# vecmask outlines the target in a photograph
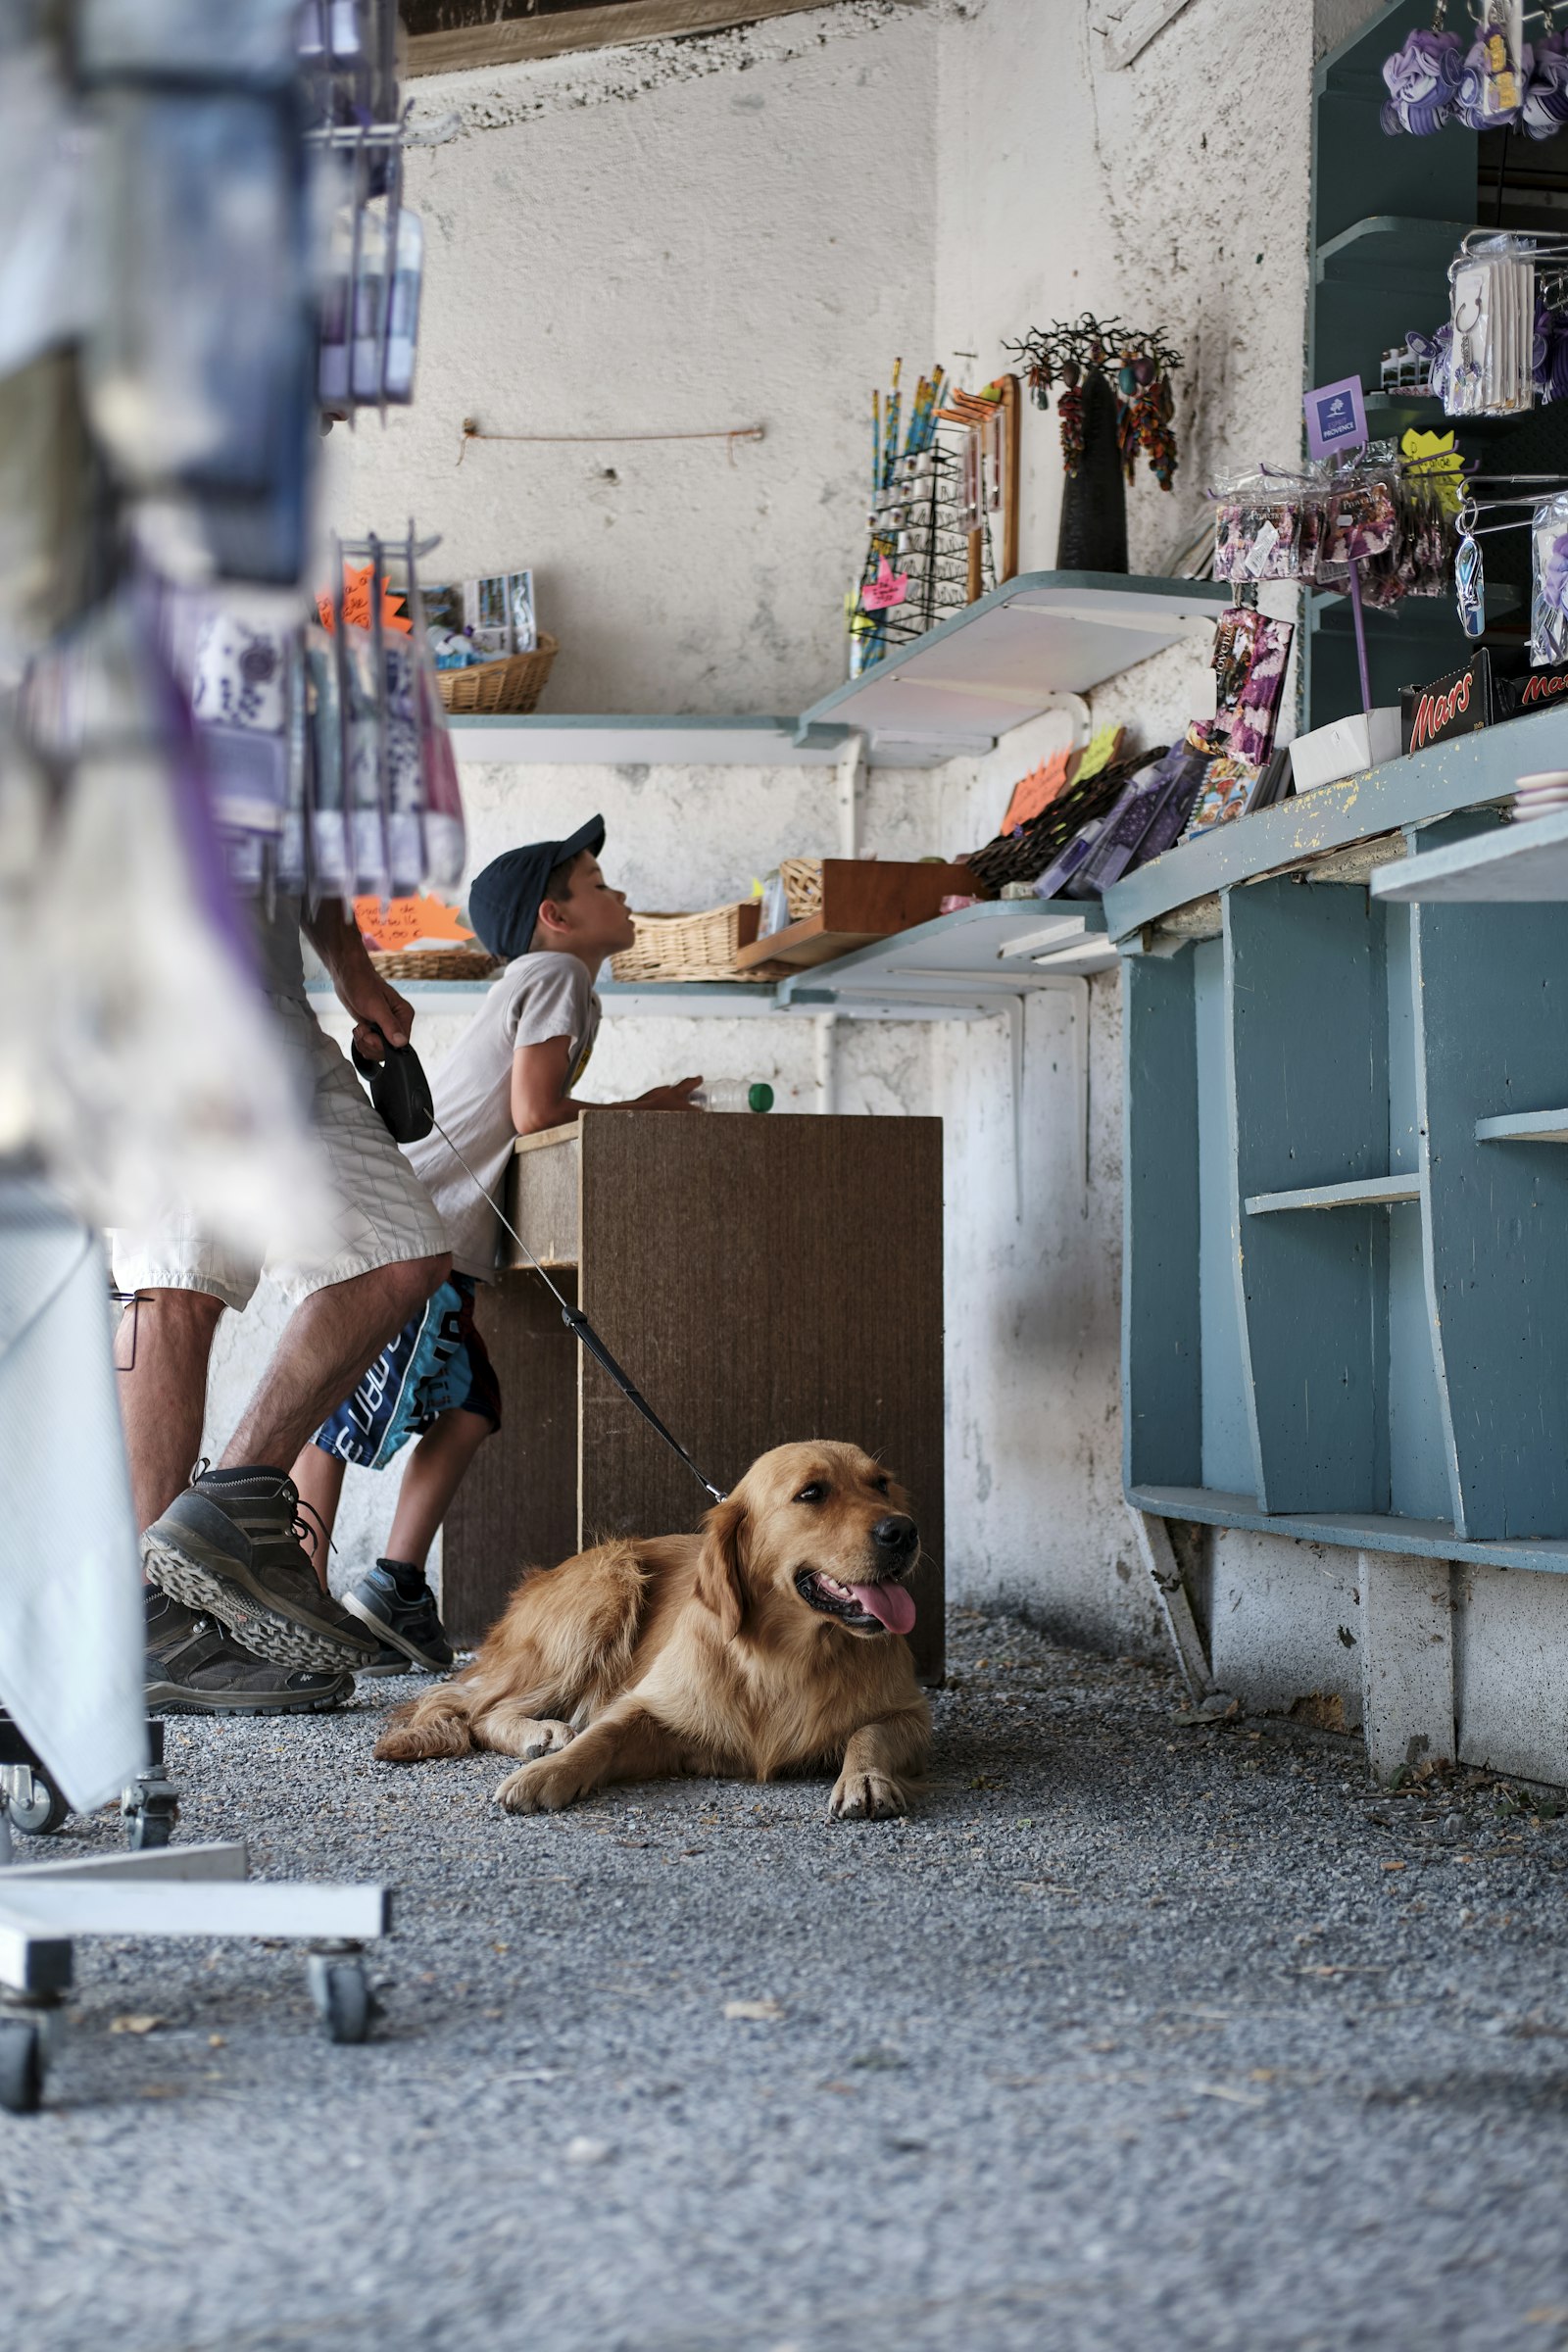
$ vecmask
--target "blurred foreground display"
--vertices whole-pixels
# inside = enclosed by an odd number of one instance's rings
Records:
[[[167,1202],[170,1181],[211,1231],[241,1246],[309,1250],[326,1214],[313,1148],[256,986],[243,895],[385,896],[458,878],[464,844],[456,773],[423,636],[415,535],[363,547],[379,591],[342,626],[342,553],[316,546],[310,494],[322,419],[411,396],[421,255],[417,219],[403,207],[393,0],[0,0],[0,1156],[31,1152],[94,1222],[142,1224]],[[318,618],[313,570],[330,582]]]
[[[95,1226],[150,1227],[173,1206],[241,1254],[318,1257],[332,1242],[334,1203],[296,1072],[270,1012],[255,939],[321,902],[455,882],[465,852],[455,767],[423,635],[415,534],[364,546],[370,595],[345,612],[343,549],[318,544],[312,501],[318,440],[333,421],[412,398],[423,246],[417,218],[403,207],[395,0],[0,0],[0,1394],[54,1399],[42,1430],[17,1407],[0,1430],[0,1480],[26,1561],[0,1577],[0,1686],[77,1802],[94,1801],[142,1758],[136,1547],[110,1360],[108,1277]],[[87,1509],[72,1522],[58,1499],[72,1479]]]

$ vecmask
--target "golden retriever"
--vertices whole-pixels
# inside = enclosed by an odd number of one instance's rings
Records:
[[[556,1811],[605,1784],[687,1774],[765,1780],[790,1769],[839,1767],[828,1809],[836,1819],[881,1819],[906,1812],[906,1781],[924,1765],[930,1719],[905,1638],[915,1620],[905,1579],[919,1555],[919,1535],[902,1492],[872,1458],[853,1445],[822,1442],[780,1446],[759,1457],[731,1494],[708,1512],[701,1535],[609,1542],[523,1580],[467,1670],[399,1709],[374,1748],[377,1759],[408,1762],[485,1749],[525,1760],[495,1791],[511,1812]]]

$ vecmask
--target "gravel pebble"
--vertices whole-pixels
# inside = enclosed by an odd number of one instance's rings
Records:
[[[956,1610],[930,1782],[906,1823],[830,1824],[824,1783],[659,1785],[611,1790],[563,1817],[508,1818],[490,1801],[505,1765],[484,1757],[404,1771],[369,1758],[378,1716],[416,1685],[373,1683],[337,1718],[169,1726],[169,1765],[183,1794],[182,1838],[248,1836],[258,1875],[381,1879],[398,1890],[394,1933],[371,1958],[383,2015],[363,2048],[322,2040],[295,1948],[83,1941],[65,2043],[40,2117],[0,2120],[5,2342],[23,2352],[1337,2352],[1431,2342],[1449,2352],[1502,2352],[1568,2341],[1568,2245],[1560,2223],[1568,2142],[1568,1825],[1469,1775],[1394,1795],[1373,1790],[1355,1741],[1278,1723],[1178,1724],[1186,1696],[1164,1670],[1059,1649],[1023,1625]],[[120,1824],[109,1814],[71,1828],[53,1850],[116,1849]]]

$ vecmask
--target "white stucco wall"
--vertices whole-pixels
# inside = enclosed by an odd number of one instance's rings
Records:
[[[398,527],[411,512],[444,536],[431,575],[456,577],[532,564],[542,624],[562,641],[545,708],[572,711],[798,712],[843,678],[843,603],[862,555],[870,393],[899,354],[926,367],[931,329],[936,14],[901,0],[854,1],[724,34],[412,83],[418,120],[458,119],[454,137],[409,155],[407,196],[423,216],[427,244],[418,373],[412,411],[332,435],[339,507],[352,528]],[[762,423],[762,442],[621,440],[615,436]],[[607,437],[518,446],[460,441],[465,416],[491,431]]]

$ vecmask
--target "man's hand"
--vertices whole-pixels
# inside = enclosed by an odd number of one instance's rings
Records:
[[[685,1078],[673,1085],[657,1087],[632,1100],[627,1106],[676,1110],[695,1107],[690,1097],[703,1085],[703,1078],[699,1075]]]
[[[381,1060],[386,1046],[407,1046],[416,1014],[408,1002],[375,971],[359,929],[340,901],[324,902],[315,915],[302,918],[302,925],[328,972],[340,1002],[355,1018],[354,1044],[366,1059]]]

